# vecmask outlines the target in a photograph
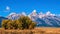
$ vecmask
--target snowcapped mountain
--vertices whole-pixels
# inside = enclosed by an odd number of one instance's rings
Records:
[[[45,27],[43,26],[48,27],[60,27],[60,17],[56,16],[56,15],[51,13],[50,11],[46,12],[46,14],[43,14],[41,11],[38,15],[36,12],[36,10],[35,10],[30,14],[29,15],[30,19],[31,19],[37,23],[37,26]]]
[[[35,19],[32,17],[38,17],[37,12],[36,14],[36,10],[32,10],[34,11],[27,16],[32,19],[33,20]]]
[[[18,19],[21,15],[26,16],[25,12],[20,13],[22,14],[13,13],[15,12],[11,13],[6,17],[9,19],[14,20]]]
[[[20,15],[13,12],[14,13],[10,13],[7,17],[9,19],[10,19],[14,20],[19,18],[20,16]]]
[[[25,12],[23,12],[19,15],[27,16]]]
[[[27,13],[23,12],[21,14],[11,13],[7,16],[8,19],[12,19],[13,20],[17,19],[22,15],[27,16],[33,21],[36,22],[38,27],[60,27],[60,16],[56,16],[56,15],[51,13],[50,11],[46,12],[46,14],[42,13],[43,12],[37,13],[37,11],[35,10],[33,10],[32,13],[31,13],[28,15],[25,14]]]

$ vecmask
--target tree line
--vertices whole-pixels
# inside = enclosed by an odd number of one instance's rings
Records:
[[[9,20],[11,19],[3,20],[2,23],[2,28],[7,29],[22,29],[20,30],[27,29],[34,29],[34,28],[36,25],[36,23],[31,20],[28,16],[20,16],[20,18],[15,20]]]

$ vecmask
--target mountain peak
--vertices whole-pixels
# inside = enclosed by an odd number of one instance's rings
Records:
[[[36,10],[32,10],[34,11],[31,13],[32,16],[36,16],[37,15]]]
[[[41,11],[38,16],[40,17],[38,18],[41,18],[45,16]]]
[[[42,15],[44,13],[40,12],[39,14]]]
[[[46,16],[55,16],[55,14],[52,14],[49,10],[47,13],[46,11]]]
[[[46,15],[50,15],[51,13],[49,10],[47,13],[46,11]]]
[[[27,16],[25,12],[20,13],[25,16]]]
[[[33,12],[36,12],[36,10],[33,10]]]
[[[31,16],[37,16],[36,10],[33,10],[32,13],[29,14],[28,17],[31,18]]]
[[[13,20],[18,19],[18,18],[20,15],[13,12],[14,13],[10,13],[7,17],[8,19],[12,19]]]

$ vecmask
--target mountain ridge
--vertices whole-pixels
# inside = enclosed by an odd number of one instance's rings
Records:
[[[31,20],[37,23],[37,27],[60,27],[60,16],[56,16],[56,14],[52,14],[50,11],[46,12],[46,14],[41,13],[43,12],[37,13],[37,11],[35,10],[33,10],[32,13],[31,13],[28,15],[25,14],[27,13],[23,12],[21,14],[11,13],[6,17],[9,19],[14,20],[18,19],[21,15],[26,16],[28,16]]]

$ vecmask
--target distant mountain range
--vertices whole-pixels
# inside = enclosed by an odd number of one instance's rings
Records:
[[[18,19],[21,15],[28,16],[31,20],[37,23],[37,27],[60,27],[60,16],[58,16],[49,12],[49,11],[45,14],[41,13],[43,12],[37,13],[36,10],[33,11],[33,12],[28,15],[25,14],[27,13],[23,12],[21,14],[11,13],[5,18],[6,17],[0,17],[0,22],[4,19],[9,19],[13,20]]]
[[[35,10],[30,14],[29,15],[30,19],[31,19],[37,23],[37,27],[60,27],[60,16],[58,16],[49,12],[49,11],[45,14],[41,13],[43,12],[37,13],[36,10]]]

